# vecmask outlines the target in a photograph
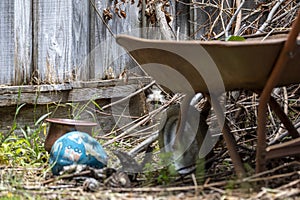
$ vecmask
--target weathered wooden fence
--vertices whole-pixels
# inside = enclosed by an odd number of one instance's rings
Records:
[[[0,5],[0,103],[0,132],[8,130],[12,124],[17,106],[23,103],[28,104],[22,108],[22,114],[16,118],[21,127],[26,124],[31,125],[41,116],[46,113],[53,112],[52,117],[74,117],[74,112],[70,106],[59,107],[58,103],[75,102],[86,102],[92,99],[101,99],[120,98],[128,95],[135,91],[143,81],[150,79],[136,80],[129,80],[126,84],[121,80],[102,81],[106,68],[111,67],[117,76],[124,68],[129,66],[131,61],[124,51],[118,47],[108,29],[100,19],[89,0],[1,0]],[[138,10],[136,6],[129,7],[125,5],[128,12],[133,13],[122,19],[115,16],[109,22],[109,27],[115,34],[140,27],[137,17]],[[111,7],[112,1],[99,1],[93,1],[102,16],[103,9]]]
[[[0,46],[2,50],[0,52],[0,84],[13,85],[51,83],[60,83],[68,81],[81,80],[101,79],[106,68],[115,61],[116,57],[122,53],[114,41],[112,36],[91,5],[89,0],[67,0],[63,1],[55,0],[2,0],[0,3]],[[114,34],[134,31],[134,35],[141,26],[141,21],[139,12],[140,8],[135,5],[131,5],[128,3],[122,6],[127,15],[126,18],[120,18],[112,11],[113,18],[108,21],[108,25]],[[99,0],[94,3],[102,15],[103,10],[109,8],[113,9],[113,1],[109,0],[99,1]],[[115,63],[113,67],[118,74],[125,65],[124,58]]]
[[[151,24],[143,12],[146,0],[135,1],[129,0],[124,1],[110,0],[66,0],[62,1],[56,0],[1,0],[0,5],[0,84],[9,85],[40,84],[53,84],[76,81],[102,80],[104,72],[109,66],[113,68],[117,76],[126,66],[135,65],[115,42],[112,34],[124,33],[144,37],[154,37],[158,29],[145,33],[142,28],[156,26]],[[224,24],[228,22],[236,7],[233,0],[225,1],[211,1],[169,0],[168,12],[174,17],[171,23],[174,32],[197,39],[207,32],[213,34],[224,28]],[[112,19],[108,20],[106,26],[101,19],[106,9],[112,14]],[[255,3],[247,0],[244,7],[254,7]],[[121,11],[125,13],[126,17],[120,15]],[[214,20],[221,17],[222,20]],[[99,12],[95,11],[95,6]],[[119,11],[115,12],[117,7]]]
[[[86,64],[90,52],[99,44],[103,41],[111,37],[103,24],[98,18],[90,4],[89,0],[69,0],[63,1],[53,0],[49,1],[45,0],[4,0],[0,2],[0,46],[2,50],[0,52],[0,84],[13,85],[69,82],[75,80],[82,80],[101,79],[106,64],[111,62],[112,55],[118,54],[115,45],[109,44],[102,49],[100,57],[97,61],[101,61],[104,63],[96,63],[90,62]],[[130,30],[131,27],[138,29],[139,25],[136,21],[136,16],[128,15],[127,19],[121,19],[115,18],[111,21],[112,29],[115,33],[125,31],[124,29]],[[96,1],[99,10],[110,6],[111,1]],[[132,13],[136,11],[135,7],[131,7]],[[98,58],[100,55],[94,55]]]
[[[145,29],[145,27],[155,27],[144,14],[145,10],[145,0],[129,0],[123,1],[108,0],[0,0],[0,112],[1,116],[11,113],[10,117],[3,117],[0,121],[0,130],[8,125],[13,118],[13,113],[15,106],[21,103],[27,103],[27,105],[43,105],[42,111],[36,112],[40,116],[45,110],[48,103],[79,101],[94,98],[96,93],[97,99],[113,97],[118,98],[128,95],[140,86],[136,80],[129,81],[127,85],[131,85],[127,89],[116,81],[100,83],[105,75],[105,71],[109,68],[114,72],[116,78],[126,68],[132,69],[138,65],[115,43],[114,35],[122,33],[143,37],[160,38],[159,29]],[[194,39],[201,39],[203,34],[215,34],[225,27],[220,21],[227,23],[234,10],[233,0],[223,1],[214,1],[215,5],[206,0],[200,1],[181,0],[182,1],[169,0],[170,7],[166,8],[174,18],[170,24],[175,34],[179,34]],[[101,17],[105,18],[103,10],[109,10],[113,18],[104,23]],[[26,121],[32,121],[32,109],[28,109]],[[145,76],[137,67],[137,75]],[[108,92],[110,86],[114,88],[114,94]],[[248,7],[254,2],[247,1]],[[223,13],[226,8],[230,9]],[[215,20],[221,17],[222,20]],[[115,7],[119,9],[117,13]]]

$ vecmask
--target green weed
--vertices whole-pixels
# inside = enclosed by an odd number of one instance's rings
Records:
[[[147,182],[151,182],[151,181],[155,180],[156,183],[154,184],[164,185],[168,185],[173,181],[174,181],[177,174],[178,174],[173,164],[172,163],[172,153],[162,153],[160,154],[159,155],[159,159],[156,164],[157,165],[153,165],[153,163],[147,163],[144,168],[146,178]]]
[[[42,116],[36,121],[33,130],[28,125],[24,128],[18,127],[16,119],[21,109],[25,104],[20,104],[22,105],[17,106],[13,123],[13,125],[9,132],[5,135],[1,133],[0,154],[0,164],[12,166],[40,166],[44,164],[48,159],[48,154],[45,150],[43,146],[43,142],[41,140],[40,134],[45,128],[44,124],[42,123],[45,118],[51,114],[51,113],[46,114]],[[16,133],[18,129],[20,133]]]

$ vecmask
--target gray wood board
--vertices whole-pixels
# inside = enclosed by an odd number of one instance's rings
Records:
[[[0,84],[18,85],[28,83],[30,79],[32,68],[32,52],[31,54],[32,40],[31,5],[32,7],[31,1],[21,0],[2,0],[0,3],[0,49],[1,47],[0,56]]]
[[[102,14],[104,9],[109,9],[113,16],[111,20],[107,21],[107,27],[96,13],[94,13],[95,23],[93,28],[94,30],[94,36],[92,36],[95,43],[92,52],[94,60],[92,62],[95,64],[93,69],[95,77],[90,77],[98,79],[102,78],[105,72],[110,66],[114,71],[117,77],[125,68],[130,69],[134,68],[138,68],[137,65],[126,52],[125,50],[116,43],[114,36],[121,33],[134,34],[140,35],[140,25],[141,21],[139,19],[139,8],[137,6],[138,1],[135,1],[135,4],[132,5],[129,3],[124,4],[120,2],[120,6],[117,7],[126,12],[126,18],[121,18],[115,13],[114,8],[114,1],[106,0],[95,0],[98,11],[99,10]],[[113,32],[113,36],[109,30],[109,29]],[[139,71],[140,75],[142,73]]]
[[[0,87],[0,106],[10,106],[24,103],[29,104],[42,104],[57,103],[76,102],[80,102],[99,99],[121,98],[130,95],[144,84],[150,83],[151,78],[147,77],[140,78],[135,78],[129,79],[126,84],[123,80],[108,80],[99,82],[95,81],[89,82],[74,82],[66,84],[49,85],[31,86],[32,85],[24,86],[10,86]]]
[[[61,1],[57,0],[48,1],[46,0],[34,0],[34,34],[35,38],[34,43],[34,55],[35,71],[38,76],[37,78],[39,83],[57,83],[72,80],[72,41],[73,43],[72,34],[72,0]]]
[[[161,37],[156,24],[152,25],[148,23],[142,25],[143,17],[140,11],[141,7],[137,7],[138,0],[132,5],[129,0],[124,3],[118,0],[118,8],[126,12],[126,18],[119,17],[115,12],[114,1],[106,0],[94,0],[95,4],[101,15],[104,9],[109,9],[114,17],[107,22],[108,27],[103,23],[88,0],[68,0],[64,1],[54,0],[49,1],[45,0],[34,0],[30,1],[22,0],[2,0],[0,3],[0,46],[2,50],[0,53],[0,84],[11,85],[18,85],[34,83],[39,84],[49,83],[54,84],[62,83],[76,80],[84,81],[99,80],[103,78],[106,70],[111,67],[117,77],[125,68],[134,68],[137,73],[143,75],[138,66],[134,61],[115,41],[109,30],[110,29],[114,35],[123,33],[138,37],[154,38]],[[202,25],[207,24],[207,13],[216,10],[209,7],[203,10],[196,6],[191,12],[192,5],[186,0],[178,2],[174,0],[170,0],[170,6],[167,10],[175,17],[171,25],[175,33],[179,30],[182,39],[196,32],[195,38],[199,38],[207,27]]]

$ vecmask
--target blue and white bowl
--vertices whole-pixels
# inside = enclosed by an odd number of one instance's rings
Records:
[[[84,164],[91,167],[100,169],[106,166],[108,157],[106,153],[100,143],[88,134],[84,132],[74,131],[67,133],[56,140],[51,149],[49,162],[52,167],[52,173],[55,175],[59,175],[60,171],[62,170],[64,166],[67,166],[75,164]]]

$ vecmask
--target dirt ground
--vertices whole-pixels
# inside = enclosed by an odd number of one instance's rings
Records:
[[[130,187],[112,187],[106,186],[101,183],[94,187],[87,188],[84,181],[86,177],[89,177],[89,173],[81,172],[81,174],[69,174],[54,178],[51,173],[39,168],[15,168],[1,167],[0,199],[148,199],[170,199],[174,200],[185,199],[226,199],[230,200],[239,199],[300,199],[300,162],[296,161],[292,161],[266,172],[259,174],[250,176],[241,180],[234,179],[234,175],[228,173],[227,175],[218,173],[209,176],[206,174],[204,182],[198,184],[194,173],[185,177],[175,177],[174,181],[165,185],[150,186],[149,181],[146,185],[142,179],[132,182]]]

